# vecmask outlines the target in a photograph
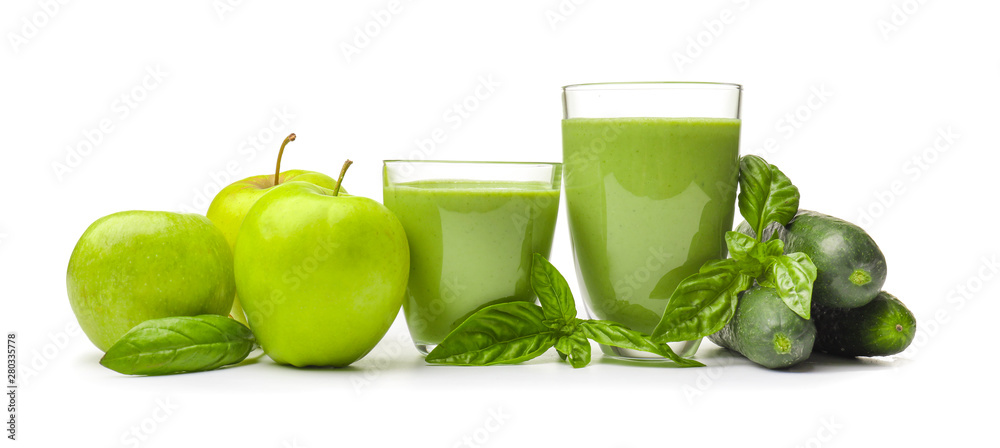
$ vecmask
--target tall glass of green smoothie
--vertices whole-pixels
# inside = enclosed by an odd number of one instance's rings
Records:
[[[427,355],[447,334],[475,312],[489,305],[513,301],[535,302],[536,298],[530,287],[529,276],[533,252],[548,256],[551,249],[557,215],[563,168],[559,163],[456,162],[441,161],[385,161],[383,176],[383,202],[399,219],[405,229],[410,251],[410,272],[403,308],[410,334],[418,350]]]
[[[587,84],[564,86],[563,154],[567,210],[577,273],[589,317],[610,320],[648,334],[655,328],[678,281],[696,272],[704,262],[728,256],[723,235],[732,228],[738,180],[741,86],[735,84],[647,82]],[[605,355],[625,359],[649,359],[653,354],[602,346]],[[671,345],[679,353],[687,357],[697,350],[700,340]]]

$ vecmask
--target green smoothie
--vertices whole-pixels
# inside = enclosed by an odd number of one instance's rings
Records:
[[[724,234],[732,228],[738,176],[739,119],[692,118],[571,118],[562,121],[565,189],[571,236],[584,299],[593,318],[616,321],[638,331],[650,333],[660,320],[668,299],[680,280],[695,272],[707,260],[727,257]]]
[[[403,307],[412,338],[419,349],[425,351],[437,344],[453,329],[474,312],[488,305],[512,301],[532,301],[536,299],[529,285],[529,272],[534,252],[548,256],[551,248],[559,202],[559,184],[534,182],[422,181],[384,186],[384,203],[401,221],[408,239],[411,259],[408,286]]]

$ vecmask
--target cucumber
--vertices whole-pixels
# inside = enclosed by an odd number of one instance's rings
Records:
[[[813,322],[802,318],[789,309],[781,299],[775,289],[756,286],[741,294],[734,317],[730,321],[722,330],[709,336],[710,340],[717,345],[736,351],[756,363],[772,369],[792,366],[808,358],[812,351],[816,334],[816,328]]]
[[[809,256],[818,269],[817,278],[813,287],[812,300],[814,304],[831,308],[855,308],[867,304],[876,297],[884,284],[887,272],[885,258],[875,241],[860,227],[838,218],[807,210],[800,210],[786,226],[772,224],[764,230],[763,241],[770,240],[775,234],[785,243],[785,253],[803,252]],[[751,236],[755,233],[745,221],[737,227],[737,231]]]
[[[900,300],[887,292],[881,291],[874,300],[862,307],[851,309],[840,309],[820,307],[813,307],[812,316],[817,329],[817,336],[814,351],[849,357],[862,356],[888,356],[902,352],[908,347],[914,338],[916,327],[915,317]]]

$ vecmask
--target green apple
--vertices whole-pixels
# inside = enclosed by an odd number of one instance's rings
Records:
[[[157,211],[125,211],[103,217],[91,224],[78,241],[70,258],[67,273],[67,289],[70,303],[83,331],[100,350],[106,351],[124,334],[139,323],[155,318],[207,314],[226,315],[231,308],[235,287],[232,252],[221,231],[204,216]]]
[[[386,333],[401,307],[409,270],[409,249],[402,225],[386,207],[371,199],[338,193],[344,170],[333,191],[304,182],[284,182],[261,197],[244,218],[235,247],[235,270],[237,290],[247,314],[249,324],[262,348],[275,362],[297,366],[346,366],[367,354]]]
[[[280,173],[280,165],[283,151],[288,142],[294,141],[296,137],[293,132],[284,140],[280,148],[274,175],[260,175],[247,178],[236,182],[222,189],[214,198],[207,212],[207,217],[221,229],[230,247],[234,248],[240,226],[244,217],[253,205],[266,193],[272,188],[282,183],[292,181],[299,181],[311,183],[318,186],[332,189],[337,184],[334,179],[322,173],[302,170],[290,170]],[[235,296],[230,314],[240,322],[247,324],[239,298]]]

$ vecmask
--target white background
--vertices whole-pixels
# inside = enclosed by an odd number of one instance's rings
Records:
[[[0,331],[20,333],[19,445],[28,446],[456,446],[516,446],[636,446],[688,444],[781,446],[963,445],[995,438],[997,281],[996,184],[997,144],[988,133],[998,124],[997,3],[893,0],[831,2],[733,1],[596,1],[402,2],[385,26],[369,24],[389,4],[383,0],[332,4],[248,1],[160,2],[57,2],[5,1],[0,8],[0,117],[3,191],[0,195]],[[65,267],[76,240],[94,219],[128,209],[204,211],[220,186],[251,175],[270,173],[280,139],[294,130],[300,138],[286,150],[285,166],[335,174],[348,156],[356,162],[345,182],[351,193],[381,199],[380,160],[394,158],[560,161],[560,87],[573,82],[683,80],[734,82],[745,85],[742,152],[763,155],[787,173],[802,191],[802,206],[864,224],[886,254],[890,271],[886,286],[918,315],[918,338],[909,351],[890,359],[851,361],[817,357],[789,371],[768,371],[706,343],[698,357],[715,368],[685,370],[620,364],[600,359],[580,371],[558,362],[553,352],[526,365],[486,368],[426,367],[410,343],[401,317],[373,353],[350,368],[301,370],[277,366],[264,356],[248,366],[205,373],[153,378],[126,378],[97,365],[101,353],[78,330],[65,293]],[[560,217],[552,260],[577,288],[564,214]],[[468,101],[483,78],[500,83],[487,98]],[[435,148],[420,150],[414,141],[428,138],[438,127],[447,138]],[[466,101],[475,108],[458,123],[445,112]],[[357,43],[357,53],[346,57],[343,46]],[[86,143],[103,124],[98,145]]]

